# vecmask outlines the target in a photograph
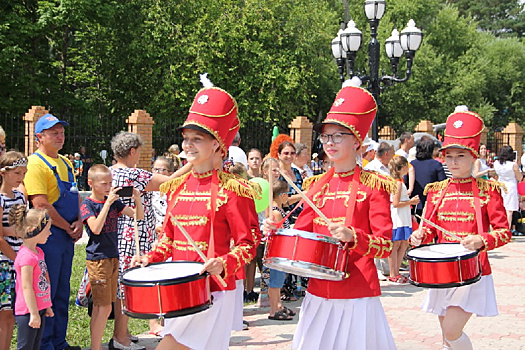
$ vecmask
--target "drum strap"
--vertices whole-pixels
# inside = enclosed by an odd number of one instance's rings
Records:
[[[211,187],[210,194],[210,206],[211,210],[210,217],[210,233],[209,248],[207,254],[208,259],[214,258],[215,253],[214,238],[214,226],[216,210],[216,206],[219,183],[217,174],[217,170],[214,169],[212,175]]]
[[[483,233],[482,217],[481,212],[481,207],[479,191],[475,178],[472,179],[473,198],[475,211],[477,226],[479,236]]]
[[[330,170],[316,182],[315,185],[310,188],[305,195],[310,199],[317,193],[321,190],[321,188],[331,180],[335,172],[335,168],[333,166]],[[288,214],[282,220],[276,224],[276,229],[279,229],[293,212],[298,207],[305,203],[304,199],[301,199],[292,210],[290,210]],[[270,202],[270,208],[272,205]]]
[[[353,216],[355,207],[357,192],[359,186],[360,172],[360,167],[356,166],[352,181],[348,204],[345,221],[345,226],[349,227],[352,223]]]

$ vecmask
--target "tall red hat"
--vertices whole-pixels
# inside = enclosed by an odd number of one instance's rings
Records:
[[[320,133],[325,124],[331,124],[340,125],[350,130],[354,134],[361,144],[366,136],[374,118],[377,112],[377,104],[371,93],[360,87],[360,80],[357,78],[353,78],[349,83],[345,82],[342,89],[338,93],[334,102],[324,121],[315,125],[314,130]]]
[[[221,151],[226,155],[228,148],[232,142],[235,135],[240,127],[240,122],[237,115],[237,104],[234,98],[226,91],[216,87],[210,86],[202,89],[197,93],[189,112],[187,119],[179,129],[189,128],[207,132],[219,141]]]
[[[480,157],[478,151],[481,137],[481,133],[484,127],[483,121],[479,115],[470,111],[464,106],[458,106],[455,112],[448,116],[446,123],[446,126],[442,150],[453,148],[468,149],[476,158]]]

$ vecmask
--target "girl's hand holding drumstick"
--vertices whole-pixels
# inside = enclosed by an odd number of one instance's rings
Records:
[[[193,247],[197,253],[205,263],[201,272],[202,273],[206,271],[216,277],[224,288],[228,285],[220,275],[224,269],[221,259],[217,258],[213,258],[209,259],[206,256],[185,229],[175,217],[173,214],[169,213],[171,222],[176,225],[183,234],[187,240]]]

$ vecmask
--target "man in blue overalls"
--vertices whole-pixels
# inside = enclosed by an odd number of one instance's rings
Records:
[[[52,234],[42,248],[45,254],[46,263],[48,267],[51,286],[51,295],[54,313],[54,317],[46,319],[45,327],[41,344],[41,350],[81,349],[76,346],[71,346],[65,341],[68,321],[68,311],[70,292],[70,280],[74,248],[74,244],[82,235],[82,224],[79,214],[79,196],[74,177],[71,162],[57,153],[62,149],[65,139],[64,127],[69,124],[59,120],[51,114],[46,114],[39,119],[35,125],[35,135],[38,141],[38,150],[28,158],[28,170],[24,182],[30,201],[34,208],[46,209],[53,221]]]

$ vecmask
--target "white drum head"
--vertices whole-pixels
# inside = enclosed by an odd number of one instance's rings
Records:
[[[131,270],[124,274],[123,279],[128,281],[145,282],[155,282],[176,279],[198,274],[202,271],[203,264],[196,262],[178,262],[172,263],[164,263],[148,265],[148,266]]]
[[[473,253],[474,251],[464,248],[461,244],[457,243],[447,243],[445,244],[435,244],[421,247],[413,249],[407,252],[407,256],[417,258],[438,258],[436,259],[444,258],[459,257],[467,255]]]

